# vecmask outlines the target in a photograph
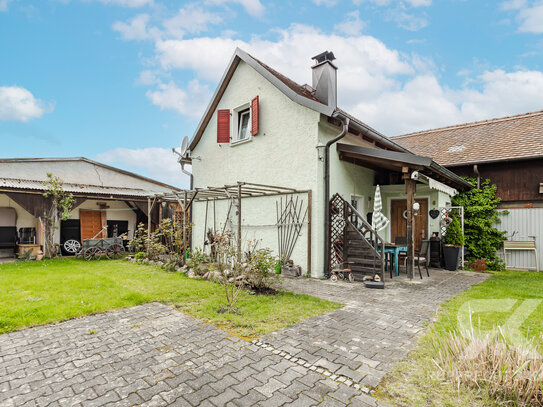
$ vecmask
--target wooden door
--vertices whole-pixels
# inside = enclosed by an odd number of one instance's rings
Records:
[[[407,221],[403,215],[407,208],[407,200],[393,200],[391,203],[391,218],[392,242],[394,242],[396,237],[401,236],[406,236]],[[420,250],[421,241],[428,239],[428,230],[427,226],[428,214],[428,203],[426,199],[415,200],[421,205],[418,213],[414,219],[414,229],[415,251]]]
[[[80,218],[81,240],[93,238],[102,228],[102,220],[101,211],[91,210],[79,210]],[[101,235],[96,238],[102,237]]]

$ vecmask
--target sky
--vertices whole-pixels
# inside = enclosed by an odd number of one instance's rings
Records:
[[[311,57],[325,50],[334,51],[338,68],[338,105],[387,136],[479,120],[543,110],[543,0],[296,0],[278,1],[256,0],[204,0],[200,1],[146,0],[0,0],[0,157],[68,157],[83,156],[182,187],[188,186],[188,179],[182,173],[170,148],[179,146],[184,136],[191,137],[236,47],[239,47],[301,84],[311,83]]]

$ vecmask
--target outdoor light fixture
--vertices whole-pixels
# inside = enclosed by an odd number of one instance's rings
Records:
[[[416,201],[413,205],[414,216],[415,215],[417,215],[420,209],[420,204],[417,202]]]
[[[324,160],[324,157],[321,155],[320,150],[321,149],[325,148],[327,146],[321,141],[320,140],[316,146],[317,151],[318,149],[319,154],[318,159],[322,161]]]

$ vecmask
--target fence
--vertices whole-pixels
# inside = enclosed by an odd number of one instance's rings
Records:
[[[505,215],[500,215],[501,222],[495,226],[502,231],[507,231],[507,235],[508,240],[528,240],[535,236],[536,238],[536,243],[539,259],[543,259],[543,208],[520,208],[516,209],[508,209],[509,214]],[[529,267],[535,267],[535,257],[533,251],[508,251],[507,259],[508,268],[519,269],[525,269]],[[503,259],[503,250],[501,255]],[[540,269],[542,268],[540,260]]]

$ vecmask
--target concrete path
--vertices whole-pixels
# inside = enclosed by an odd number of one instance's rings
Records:
[[[284,281],[285,288],[347,303],[345,308],[309,320],[266,336],[256,343],[247,342],[164,305],[154,303],[0,335],[0,406],[159,406],[280,406],[287,405],[310,406],[386,406],[366,394],[392,366],[394,362],[403,357],[439,302],[484,279],[484,274],[456,273],[426,279],[424,284],[395,283],[385,290],[366,290],[360,284],[334,283],[304,279]]]

